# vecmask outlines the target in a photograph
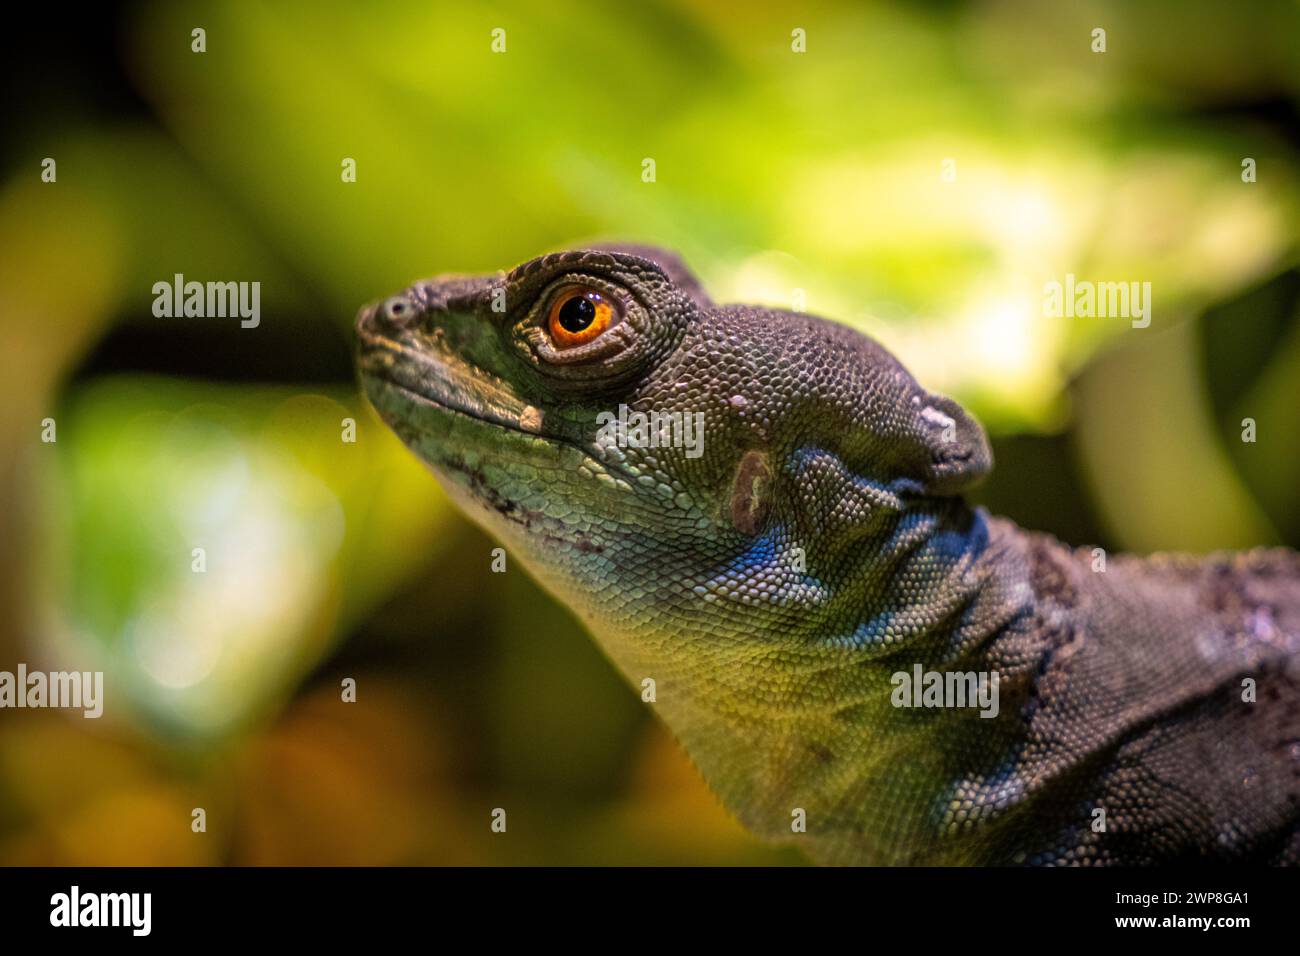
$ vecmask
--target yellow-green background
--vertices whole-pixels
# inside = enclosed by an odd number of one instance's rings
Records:
[[[809,309],[877,335],[929,386],[962,399],[992,432],[999,466],[979,499],[1027,524],[1114,549],[1204,549],[1300,541],[1300,273],[1296,272],[1300,208],[1300,2],[875,3],[538,3],[150,3],[109,6],[6,36],[4,137],[0,158],[0,665],[106,671],[106,716],[0,710],[0,863],[797,863],[797,852],[760,847],[722,812],[673,741],[575,623],[519,570],[490,573],[490,541],[450,508],[435,483],[360,403],[349,364],[350,324],[358,306],[435,272],[493,271],[592,236],[658,243],[681,250],[718,298],[788,305],[799,288]],[[1071,272],[1081,279],[1152,283],[1153,324],[1043,317],[1042,284]],[[173,277],[261,282],[261,327],[244,331],[234,319],[155,319],[152,286]],[[508,833],[489,832],[492,808],[508,810]],[[207,574],[191,573],[191,548],[207,549]],[[357,704],[338,700],[343,678],[358,680]],[[1258,442],[1239,441],[1244,416],[1257,420]],[[192,808],[206,808],[208,832],[191,833]],[[344,417],[359,422],[355,445],[339,440]],[[1241,182],[1242,158],[1257,160],[1258,182]],[[57,160],[57,183],[40,181],[43,158]],[[41,443],[44,418],[57,420],[57,443]],[[1093,28],[1107,30],[1107,52],[1091,52]],[[343,158],[356,159],[357,182],[340,181]],[[191,52],[193,28],[206,29],[206,53]],[[491,51],[493,29],[505,29],[506,53]],[[791,51],[793,29],[806,31],[806,53]]]

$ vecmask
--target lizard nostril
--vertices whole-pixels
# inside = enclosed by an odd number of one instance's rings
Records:
[[[383,302],[378,311],[378,317],[382,323],[398,330],[413,321],[417,313],[411,302],[404,296],[399,295],[391,297]]]

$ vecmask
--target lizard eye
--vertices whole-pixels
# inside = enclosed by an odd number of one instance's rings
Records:
[[[572,348],[592,341],[621,319],[621,308],[598,290],[589,286],[571,285],[558,290],[549,308],[547,328],[556,349]]]

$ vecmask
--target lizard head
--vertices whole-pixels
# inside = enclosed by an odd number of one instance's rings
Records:
[[[884,348],[849,328],[803,314],[713,303],[675,255],[660,250],[607,246],[543,256],[502,275],[432,278],[362,310],[358,318],[359,362],[364,389],[382,418],[433,470],[454,500],[511,548],[546,586],[587,622],[616,663],[636,686],[653,679],[660,709],[720,793],[755,829],[765,829],[751,793],[798,772],[784,757],[779,768],[758,740],[813,714],[819,689],[799,679],[838,654],[889,648],[906,633],[887,614],[908,599],[899,590],[959,572],[956,549],[927,538],[928,522],[992,464],[983,431],[955,402],[926,392]]]
[[[606,412],[623,404],[666,400],[653,383],[662,381],[660,370],[702,315],[689,285],[675,283],[663,268],[643,256],[612,252],[569,252],[534,260],[508,273],[475,277],[447,276],[419,282],[399,294],[363,308],[358,317],[359,365],[366,393],[383,419],[430,467],[466,511],[529,558],[542,563],[541,577],[554,584],[556,572],[578,587],[612,571],[633,540],[653,541],[700,517],[683,476],[672,478],[672,449],[631,446],[603,424]]]

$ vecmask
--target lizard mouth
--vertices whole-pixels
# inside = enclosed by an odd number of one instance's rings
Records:
[[[450,490],[458,486],[474,501],[544,544],[572,546],[583,552],[601,552],[605,547],[587,531],[559,527],[542,513],[505,494],[485,471],[483,458],[469,452],[487,450],[510,457],[565,460],[564,468],[575,468],[580,461],[600,469],[589,448],[575,440],[542,432],[543,414],[520,401],[486,374],[453,354],[434,353],[365,328],[364,315],[358,326],[358,367],[371,404],[396,435],[437,471],[456,474],[458,480],[443,485]],[[512,450],[484,441],[478,450],[441,439],[431,444],[429,412],[446,420],[460,420],[511,438]]]
[[[486,427],[509,431],[536,442],[573,448],[589,458],[592,451],[574,439],[544,431],[545,412],[521,401],[495,377],[472,366],[448,350],[423,348],[375,330],[368,322],[370,310],[366,310],[358,322],[358,364],[364,387],[377,411],[400,436],[422,432],[417,416],[403,413],[402,409],[421,409],[468,419]],[[385,391],[394,401],[385,401]]]
[[[358,367],[367,390],[379,387],[396,391],[402,401],[472,418],[484,423],[546,439],[540,428],[542,415],[519,400],[496,378],[475,368],[437,341],[415,344],[382,328],[376,318],[378,305],[371,305],[362,310],[356,325],[358,340]]]
[[[583,467],[594,474],[622,474],[622,464],[601,454],[584,428],[523,401],[503,379],[460,356],[441,335],[415,337],[390,328],[376,317],[378,304],[362,308],[357,321],[357,366],[370,403],[393,432],[430,464],[461,472],[473,479],[472,469],[462,468],[470,451],[557,463],[568,471]],[[498,436],[491,441],[486,431],[478,440],[465,432],[466,447],[454,447],[433,424],[438,418],[445,422],[469,422]],[[500,444],[501,437],[510,443],[508,447]]]
[[[525,427],[532,422],[525,406],[517,415],[499,409],[478,397],[475,387],[467,382],[465,374],[424,356],[417,356],[398,346],[390,345],[377,351],[366,352],[359,364],[368,390],[378,388],[393,391],[405,403],[472,419],[482,424],[518,432],[533,438],[555,442],[554,437],[542,433],[537,427]],[[400,360],[393,363],[394,355]]]
[[[446,399],[425,389],[416,388],[394,377],[378,374],[369,373],[376,386],[397,393],[405,403],[470,419],[484,425],[517,432],[530,438],[554,444],[568,444],[556,438],[524,427],[521,421],[504,415],[486,413],[469,408],[463,403]]]

